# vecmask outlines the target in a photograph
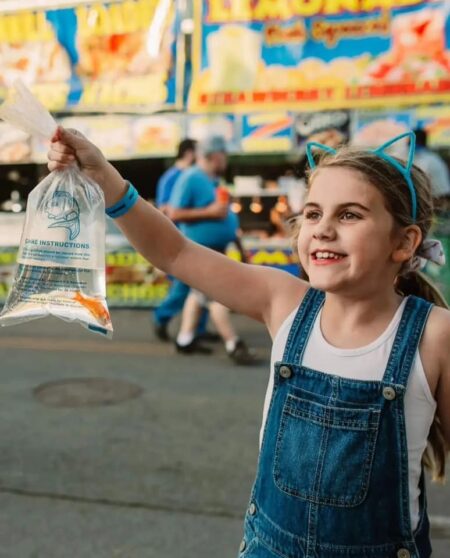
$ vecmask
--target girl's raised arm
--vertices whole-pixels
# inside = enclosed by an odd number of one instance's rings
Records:
[[[300,301],[307,288],[307,284],[287,273],[266,267],[241,264],[211,250],[190,241],[183,237],[170,220],[141,197],[134,206],[122,217],[117,218],[117,223],[135,249],[158,268],[177,277],[182,281],[205,293],[211,299],[220,302],[231,309],[266,323],[270,332],[274,333],[285,317]],[[98,149],[81,134],[58,128],[53,139],[48,156],[50,170],[60,169],[77,162],[82,170],[99,184],[105,193],[106,206],[110,207],[119,201],[126,193],[128,185],[118,172],[104,157]]]

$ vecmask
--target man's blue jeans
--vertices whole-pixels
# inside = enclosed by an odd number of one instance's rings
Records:
[[[175,278],[172,278],[172,283],[168,294],[160,306],[155,309],[154,314],[154,321],[158,324],[166,324],[174,317],[182,311],[185,301],[190,291],[190,287]],[[201,314],[198,326],[197,327],[197,334],[201,334],[205,332],[208,318],[208,312],[206,308]]]

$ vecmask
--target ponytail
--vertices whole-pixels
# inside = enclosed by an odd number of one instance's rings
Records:
[[[440,307],[447,308],[449,307],[444,297],[427,276],[420,272],[414,271],[406,274],[398,276],[395,285],[397,291],[404,296],[414,295],[424,299]]]
[[[422,458],[422,463],[430,472],[432,476],[432,480],[439,483],[444,484],[446,479],[445,470],[447,456],[449,449],[445,439],[441,423],[439,418],[436,414],[430,429],[428,440],[428,444]]]
[[[431,472],[433,481],[444,483],[445,479],[445,467],[447,455],[449,449],[445,439],[439,417],[435,415],[428,437],[428,444],[422,459],[422,464]],[[396,282],[396,290],[403,295],[415,295],[431,302],[437,306],[449,308],[444,297],[433,283],[423,274],[419,272],[410,272],[406,274],[398,276]]]

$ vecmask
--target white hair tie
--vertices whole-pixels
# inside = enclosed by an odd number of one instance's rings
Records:
[[[421,244],[412,258],[407,264],[403,272],[404,273],[422,270],[428,261],[430,261],[440,266],[444,266],[446,262],[445,255],[442,244],[438,239],[426,239]]]

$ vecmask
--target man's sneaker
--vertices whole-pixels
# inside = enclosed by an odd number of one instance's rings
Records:
[[[202,345],[195,337],[192,342],[186,345],[181,345],[175,341],[175,345],[177,353],[186,354],[191,354],[195,353],[204,354],[212,354],[212,348]]]
[[[170,341],[170,337],[168,333],[168,324],[166,323],[159,323],[155,322],[154,325],[154,333],[157,338],[161,341],[166,342]]]
[[[198,333],[196,337],[199,341],[210,342],[219,342],[223,339],[221,337],[218,333],[207,331],[204,332],[199,334]]]
[[[255,355],[253,351],[249,349],[243,340],[239,339],[236,343],[235,348],[231,351],[227,351],[228,356],[237,364],[242,365],[247,365],[255,363]]]

